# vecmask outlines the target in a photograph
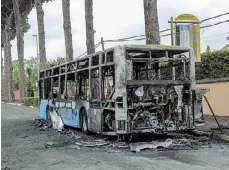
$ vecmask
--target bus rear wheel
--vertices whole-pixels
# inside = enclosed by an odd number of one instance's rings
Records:
[[[81,127],[82,131],[84,134],[88,134],[88,125],[87,114],[85,109],[83,109],[81,113]]]

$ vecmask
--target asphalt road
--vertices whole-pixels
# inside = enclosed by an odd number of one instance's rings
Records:
[[[104,148],[88,148],[72,149],[67,146],[71,144],[71,140],[64,135],[54,131],[42,131],[37,127],[33,125],[35,118],[38,118],[38,110],[29,108],[22,106],[15,106],[4,104],[2,104],[1,116],[2,120],[2,125],[1,129],[2,135],[1,149],[2,158],[1,156],[2,167],[8,167],[11,169],[22,170],[26,169],[27,170],[63,170],[81,169],[90,170],[119,170],[123,169],[140,170],[159,170],[170,170],[174,169],[197,170],[199,169],[208,170],[228,169],[229,165],[229,146],[221,143],[212,143],[211,147],[205,146],[198,150],[185,150],[165,151],[161,152],[157,151],[143,151],[139,153],[133,153],[129,151],[121,151],[117,153],[109,152]],[[62,146],[46,148],[46,143],[51,141],[52,142],[62,142]]]

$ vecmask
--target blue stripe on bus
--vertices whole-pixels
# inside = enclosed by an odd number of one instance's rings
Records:
[[[47,104],[41,103],[40,106],[39,113],[40,111],[40,116],[42,119],[46,119],[46,110]]]
[[[79,117],[79,113],[78,109],[74,109],[73,112],[72,116],[73,114],[73,127],[75,127],[80,128],[80,122]]]
[[[72,120],[62,118],[64,125],[72,126]]]
[[[61,117],[65,126],[66,125],[73,127],[80,128],[79,109],[78,111],[78,109],[74,109],[67,107],[62,107],[58,109],[58,112]],[[46,109],[47,105],[51,105],[51,107],[54,107],[53,103],[52,106],[51,103],[47,100],[41,100],[41,105],[40,103],[39,110],[40,116],[42,119],[46,119]]]
[[[80,128],[79,117],[79,113],[78,109],[73,109],[65,107],[61,107],[63,108],[59,108],[58,111],[58,112],[62,119],[64,124],[72,127]]]
[[[72,109],[70,108],[64,107],[62,107],[58,109],[58,112],[62,119],[71,120],[72,120]]]

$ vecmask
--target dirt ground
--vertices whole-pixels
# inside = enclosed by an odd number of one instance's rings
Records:
[[[15,106],[4,104],[2,104],[1,116],[2,122],[1,132],[2,132],[1,158],[2,168],[6,166],[14,170],[35,170],[39,169],[56,170],[64,169],[69,170],[75,169],[98,170],[122,170],[126,169],[137,170],[158,170],[156,169],[165,170],[179,169],[196,170],[196,169],[211,170],[228,169],[229,165],[229,145],[221,142],[213,141],[198,148],[167,150],[162,151],[158,150],[145,150],[138,153],[131,152],[129,149],[121,149],[106,147],[81,147],[78,149],[75,145],[76,139],[69,133],[61,133],[51,129],[42,129],[34,125],[34,119],[39,117],[38,110],[22,106]],[[73,131],[75,135],[82,136],[82,132],[70,128],[69,132]],[[87,139],[102,139],[94,135],[83,137]],[[229,124],[226,119],[225,123]],[[207,124],[206,127],[210,128]]]

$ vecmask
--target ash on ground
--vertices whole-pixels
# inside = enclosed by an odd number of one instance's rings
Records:
[[[109,152],[120,152],[124,150],[129,150],[133,152],[139,152],[146,149],[149,149],[153,151],[176,150],[189,150],[198,149],[204,146],[211,146],[211,135],[205,133],[198,135],[185,132],[183,133],[169,133],[166,135],[136,135],[131,137],[131,141],[129,140],[120,141],[117,137],[110,137],[94,134],[84,135],[80,130],[69,127],[66,127],[60,132],[52,128],[52,122],[41,119],[35,119],[33,124],[42,131],[48,131],[54,133],[60,133],[63,139],[64,137],[67,142],[62,142],[60,145],[60,142],[55,142],[51,141],[46,143],[47,148],[54,147],[64,147],[74,149],[80,149],[83,147],[101,148],[105,148]]]

